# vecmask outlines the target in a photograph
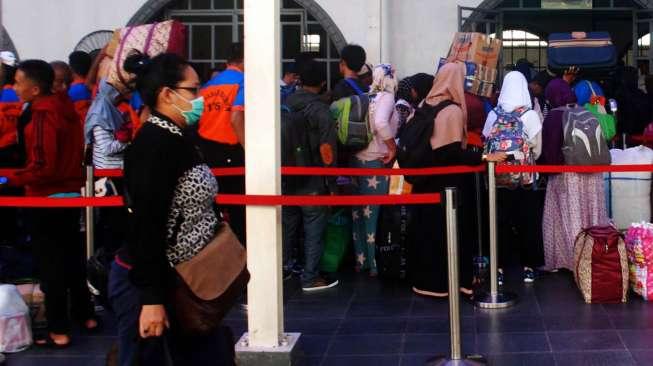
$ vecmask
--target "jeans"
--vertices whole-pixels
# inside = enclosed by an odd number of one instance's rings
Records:
[[[119,366],[149,366],[190,365],[209,365],[230,366],[235,365],[235,356],[233,335],[228,327],[222,326],[216,329],[214,333],[206,336],[194,336],[182,335],[175,331],[175,320],[170,318],[171,328],[161,337],[142,339],[139,335],[139,319],[142,306],[139,299],[140,295],[138,289],[130,283],[128,276],[130,271],[114,262],[112,262],[109,284],[109,297],[118,321],[119,351]],[[168,315],[172,314],[167,310]]]
[[[324,247],[323,237],[327,224],[327,207],[321,206],[288,206],[282,208],[283,238],[283,263],[285,267],[290,264],[292,248],[295,246],[298,237],[300,226],[303,222],[304,240],[304,250],[305,260],[304,269],[301,279],[302,285],[306,286],[311,284],[319,275],[319,266]]]
[[[378,273],[375,257],[377,224],[379,218],[380,206],[376,205],[369,205],[365,206],[352,206],[352,217],[353,221],[352,232],[357,267],[363,270],[369,269],[371,274]],[[384,195],[388,193],[389,189],[389,180],[387,176],[362,176],[360,177],[355,177],[355,194],[360,195]],[[353,156],[350,166],[354,168],[384,168],[384,163],[378,160],[368,161],[363,161]]]

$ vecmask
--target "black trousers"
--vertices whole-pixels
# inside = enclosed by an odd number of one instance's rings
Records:
[[[499,188],[497,192],[497,211],[499,242],[499,267],[507,266],[510,260],[516,253],[519,258],[520,265],[524,267],[536,268],[544,265],[543,252],[542,219],[545,195],[546,190],[534,190],[526,188],[520,188],[513,190]]]
[[[224,168],[245,167],[245,156],[244,149],[239,145],[227,145],[204,139],[199,139],[199,145],[205,161],[212,168]],[[231,206],[222,206],[218,208],[227,222],[231,225],[232,229],[241,242],[246,245],[245,224],[245,206]],[[219,192],[229,194],[245,194],[245,176],[229,176],[227,177],[218,177]]]
[[[94,309],[91,299],[91,295],[86,284],[86,262],[84,244],[79,228],[80,209],[58,209],[34,209],[29,212],[31,228],[32,243],[41,283],[41,288],[45,295],[46,315],[50,332],[61,334],[71,332],[70,312],[77,321],[83,322],[94,316]],[[71,302],[69,307],[68,298]]]

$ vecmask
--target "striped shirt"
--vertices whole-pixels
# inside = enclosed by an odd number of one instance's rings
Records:
[[[93,164],[95,168],[102,169],[123,169],[123,155],[124,151],[128,145],[117,140],[112,132],[101,128],[102,127],[96,126],[93,129]]]

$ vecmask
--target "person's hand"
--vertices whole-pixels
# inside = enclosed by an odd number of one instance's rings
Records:
[[[163,333],[165,329],[170,327],[170,326],[165,309],[163,305],[143,305],[141,311],[139,322],[139,333],[142,338],[155,337],[160,337]]]
[[[505,152],[498,152],[496,153],[486,154],[485,160],[488,162],[498,162],[498,163],[502,162],[506,160],[508,156]]]
[[[397,146],[394,140],[395,139],[390,139],[386,141],[385,142],[388,149],[388,152],[381,161],[385,164],[383,165],[388,165],[394,161],[396,157],[397,153]]]

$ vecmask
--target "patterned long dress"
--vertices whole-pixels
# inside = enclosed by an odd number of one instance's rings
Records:
[[[604,182],[602,174],[590,174],[565,173],[549,177],[546,196],[543,219],[543,235],[545,258],[545,270],[553,270],[563,268],[574,270],[574,243],[577,235],[584,229],[589,227],[608,223],[608,217],[604,191]]]

